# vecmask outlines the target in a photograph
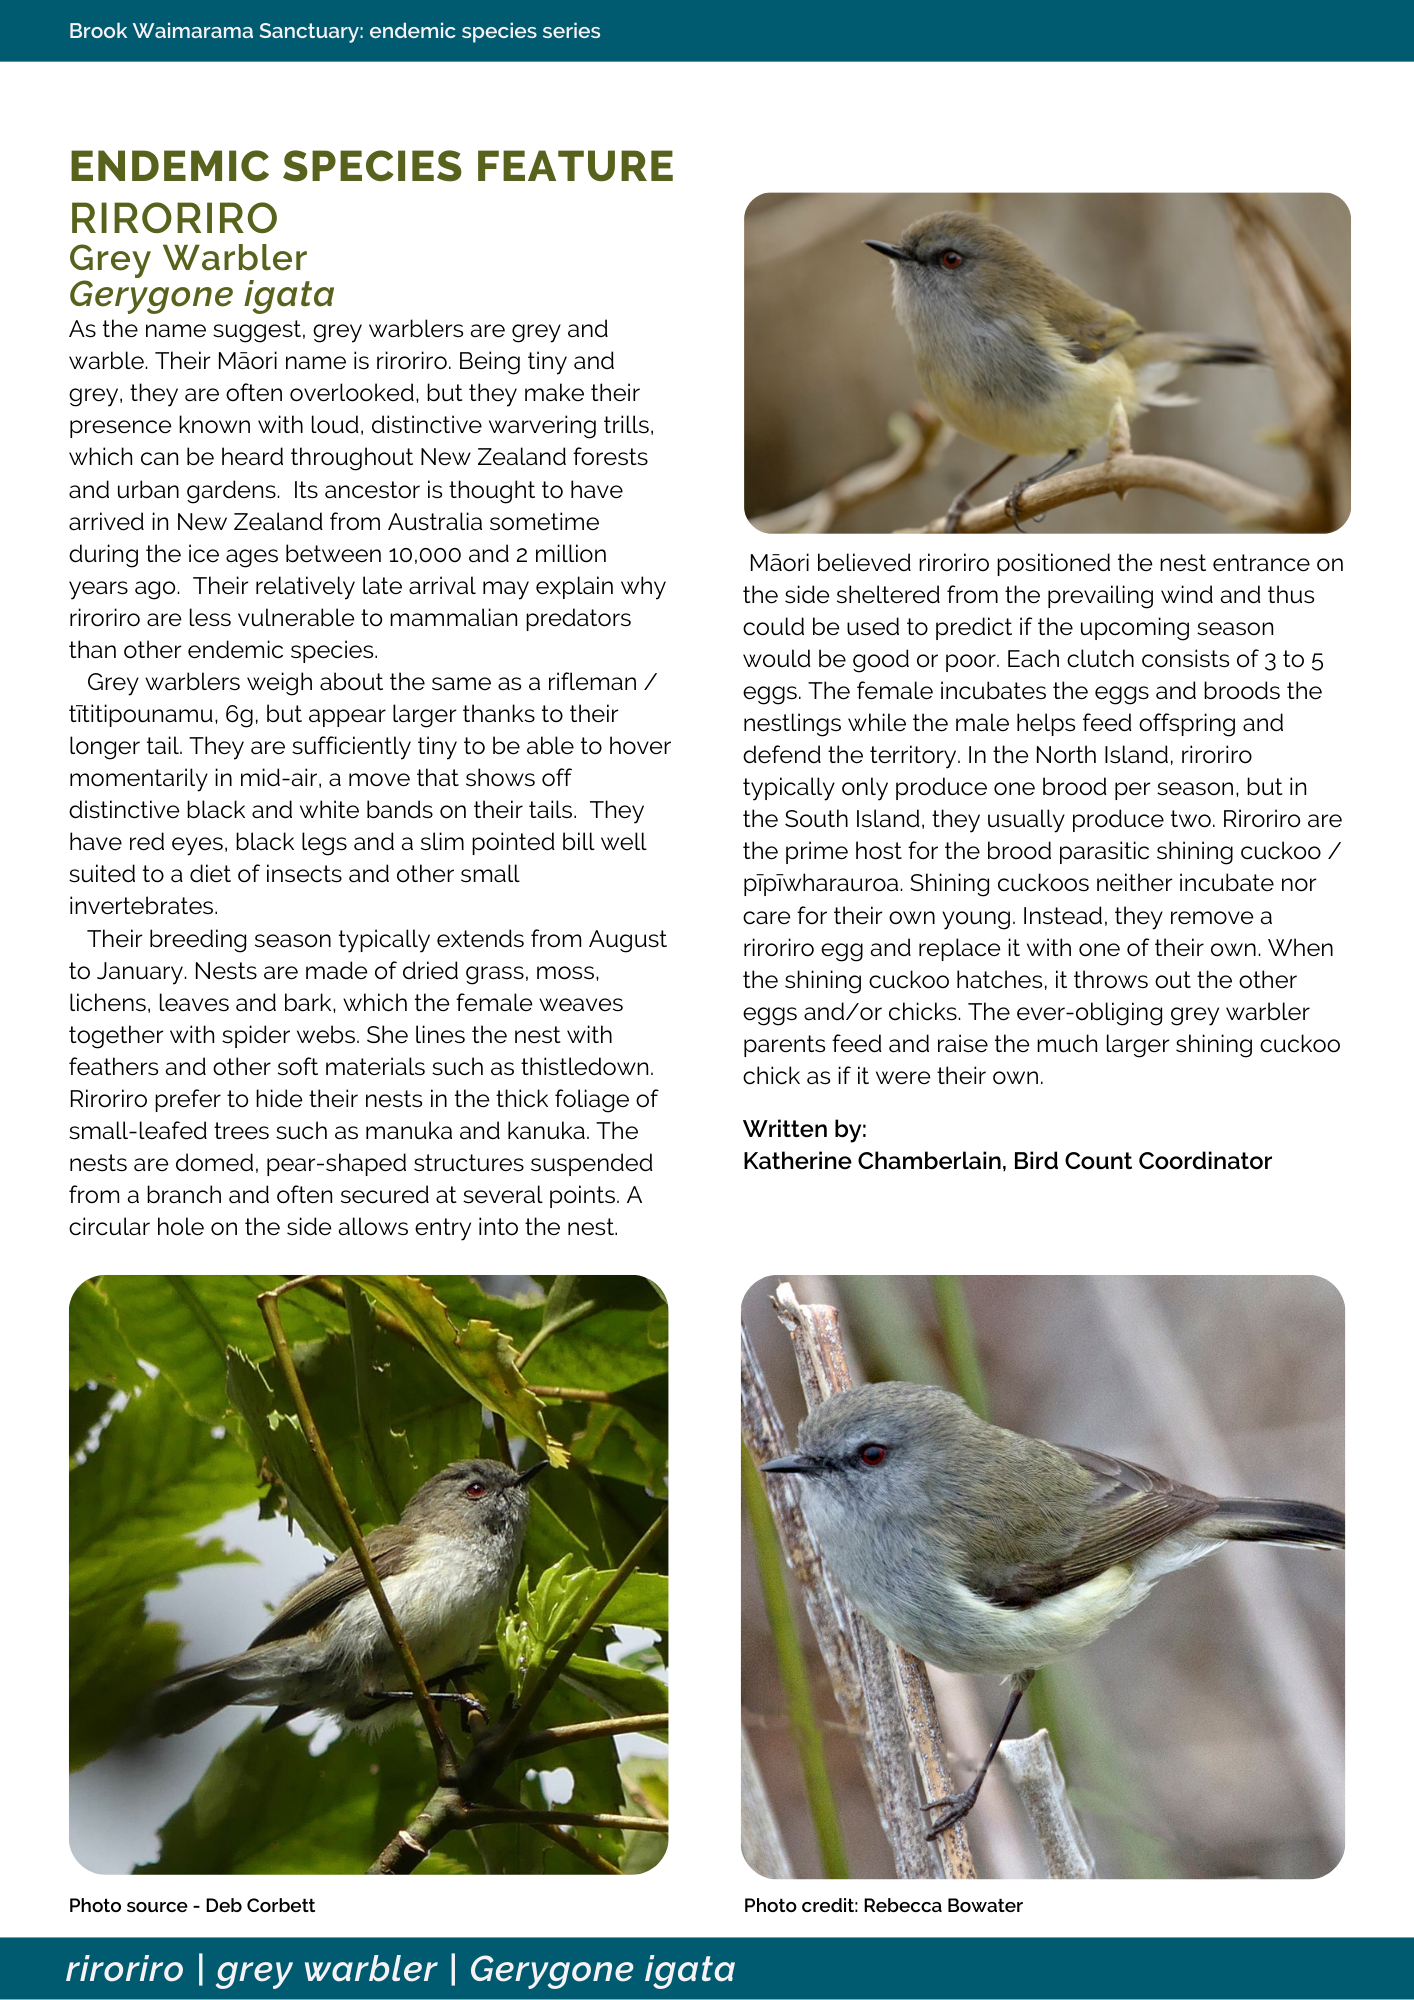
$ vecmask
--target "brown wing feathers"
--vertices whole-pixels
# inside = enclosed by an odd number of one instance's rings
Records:
[[[1091,1474],[1094,1481],[1086,1520],[1065,1545],[1043,1560],[1020,1563],[983,1577],[968,1578],[969,1587],[996,1605],[1020,1609],[1085,1583],[1115,1564],[1129,1562],[1182,1528],[1219,1510],[1218,1499],[1136,1464],[1078,1448],[1054,1447]]]
[[[352,1551],[345,1551],[328,1567],[289,1597],[266,1627],[252,1640],[252,1647],[297,1636],[316,1628],[343,1602],[367,1587]],[[410,1543],[406,1536],[388,1540],[375,1531],[367,1540],[375,1571],[381,1580],[400,1573],[406,1565]]]

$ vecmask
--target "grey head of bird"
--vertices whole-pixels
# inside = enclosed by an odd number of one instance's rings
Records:
[[[398,1526],[412,1531],[425,1524],[443,1533],[488,1533],[518,1538],[524,1531],[530,1512],[529,1482],[550,1463],[547,1459],[537,1460],[523,1471],[495,1460],[476,1459],[451,1463],[423,1484],[406,1503]]]

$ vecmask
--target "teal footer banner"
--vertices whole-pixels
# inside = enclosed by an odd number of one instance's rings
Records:
[[[131,1940],[11,1938],[0,1956],[0,2000],[55,2000],[71,1994],[280,1995],[282,2000],[318,2000],[318,1996],[458,1995],[574,1995],[732,1994],[746,2000],[936,2000],[1208,2000],[1403,2000],[1411,1993],[1411,1939],[1190,1938],[962,1940],[944,1933],[928,1938],[693,1939],[391,1938]]]

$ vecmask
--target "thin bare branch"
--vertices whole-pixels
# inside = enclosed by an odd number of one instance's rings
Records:
[[[668,1832],[668,1821],[650,1817],[576,1812],[557,1808],[543,1810],[476,1803],[467,1809],[464,1824],[524,1824],[540,1828],[552,1825],[577,1826],[627,1831]]]
[[[796,1579],[847,1731],[858,1741],[866,1776],[877,1805],[880,1801],[878,1770],[870,1737],[859,1666],[852,1649],[852,1631],[847,1604],[829,1574],[805,1520],[792,1482],[771,1480],[768,1494],[782,1547]],[[790,1445],[745,1329],[742,1335],[741,1391],[743,1435],[750,1455],[757,1466],[789,1452]]]
[[[848,511],[916,477],[930,461],[935,440],[940,449],[946,441],[942,419],[927,405],[916,402],[908,413],[896,412],[888,424],[896,448],[888,458],[874,461],[843,475],[815,494],[784,509],[753,518],[751,524],[763,533],[825,533]]]
[[[667,1729],[670,1720],[667,1711],[608,1718],[550,1728],[529,1734],[522,1739],[519,1749],[519,1756],[530,1756],[542,1750],[553,1749],[584,1740],[629,1733],[649,1733]]]
[[[1024,520],[1037,518],[1080,500],[1112,493],[1121,499],[1131,489],[1142,488],[1164,490],[1188,497],[1224,516],[1235,526],[1252,529],[1295,531],[1312,528],[1305,500],[1293,501],[1195,461],[1139,454],[1120,449],[1106,459],[1062,473],[1024,491],[1019,498],[1016,511]],[[1014,526],[1004,498],[963,513],[955,531],[964,534],[1000,533]],[[939,516],[918,530],[902,531],[937,535],[945,531],[946,516]]]
[[[929,1877],[976,1878],[964,1825],[954,1830],[957,1837],[931,1844],[927,1839],[921,1800],[954,1790],[946,1769],[930,1687],[913,1656],[901,1656],[853,1606],[845,1605],[862,1683],[869,1732],[878,1764],[880,1819],[893,1850],[899,1875],[905,1880]],[[808,1405],[853,1386],[834,1307],[800,1303],[789,1284],[781,1283],[773,1303],[791,1337]],[[918,1774],[928,1783],[941,1778],[941,1788],[919,1793]],[[910,1691],[907,1705],[899,1692],[906,1683]]]
[[[1070,1800],[1048,1731],[1043,1728],[1030,1737],[1002,1742],[998,1752],[1034,1828],[1046,1862],[1048,1875],[1057,1879],[1091,1879],[1096,1872],[1094,1859]]]
[[[932,1688],[924,1661],[895,1645],[890,1649],[908,1728],[927,1798],[936,1799],[949,1795],[955,1788],[948,1764]],[[955,1879],[976,1877],[965,1827],[960,1823],[938,1837],[947,1855],[946,1875]]]

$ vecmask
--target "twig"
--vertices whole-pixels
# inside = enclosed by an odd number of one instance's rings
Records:
[[[745,1727],[740,1731],[741,1841],[743,1857],[756,1873],[770,1879],[790,1879],[794,1873]]]
[[[602,1404],[614,1403],[618,1392],[565,1386],[547,1386],[536,1383],[528,1383],[536,1398],[542,1401],[557,1399]]]
[[[572,1825],[602,1829],[667,1833],[669,1822],[651,1817],[577,1812],[556,1808],[545,1810],[477,1803],[467,1806],[464,1823],[468,1826],[480,1824],[524,1824],[540,1827],[551,1825]]]
[[[1263,226],[1275,237],[1289,258],[1301,286],[1333,351],[1338,386],[1344,388],[1343,407],[1348,416],[1351,357],[1351,335],[1347,318],[1305,242],[1267,196],[1231,194],[1225,197],[1230,210],[1260,217]]]
[[[624,1871],[605,1857],[597,1853],[559,1826],[549,1825],[537,1829],[542,1835],[575,1856],[598,1872],[617,1877],[623,1876]]]
[[[1235,254],[1254,305],[1272,365],[1288,408],[1291,438],[1305,460],[1309,484],[1303,503],[1303,528],[1328,532],[1335,524],[1335,433],[1349,414],[1349,336],[1333,299],[1305,256],[1299,266],[1293,254],[1291,234],[1278,226],[1275,215],[1263,197],[1233,194],[1226,198]]]
[[[859,1666],[852,1650],[852,1634],[847,1605],[826,1569],[791,1483],[774,1480],[768,1493],[780,1542],[798,1584],[846,1729],[858,1742],[866,1776],[877,1806],[883,1811],[874,1748],[870,1738]],[[742,1331],[741,1393],[743,1438],[756,1465],[789,1453],[788,1440],[748,1336]]]
[[[932,1843],[927,1840],[913,1765],[932,1783],[935,1773],[943,1778],[942,1791],[929,1790],[925,1796],[936,1797],[954,1789],[942,1758],[932,1697],[924,1677],[911,1711],[921,1724],[916,1734],[900,1697],[894,1648],[851,1605],[849,1609],[872,1738],[879,1761],[882,1799],[889,1813],[885,1825],[903,1879],[937,1876],[976,1878],[964,1826],[953,1829],[958,1838]],[[773,1304],[790,1334],[807,1402],[812,1408],[825,1397],[853,1386],[839,1331],[834,1307],[801,1304],[788,1284],[780,1284]]]
[[[429,1736],[440,1777],[445,1781],[457,1769],[457,1757],[426,1686],[414,1654],[390,1604],[350,1506],[323,1443],[298,1374],[279,1316],[278,1298],[306,1281],[297,1277],[270,1292],[259,1295],[257,1301],[303,1431],[336,1508],[372,1600],[415,1699]]]
[[[950,1794],[955,1788],[948,1767],[935,1701],[924,1661],[895,1644],[890,1649],[907,1725],[921,1772],[927,1798],[938,1799]],[[947,1851],[947,1875],[954,1879],[976,1877],[967,1836],[961,1822],[940,1836],[940,1843]]]
[[[916,402],[908,413],[896,412],[888,424],[896,449],[888,458],[874,461],[845,474],[815,494],[784,509],[752,518],[751,525],[765,533],[824,533],[848,511],[916,477],[929,461],[931,450],[944,428],[942,419],[927,405]]]
[[[433,1846],[467,1821],[468,1814],[478,1810],[478,1797],[491,1787],[509,1762],[522,1755],[534,1716],[609,1602],[667,1528],[668,1510],[664,1508],[595,1596],[555,1655],[534,1672],[523,1690],[520,1703],[506,1723],[484,1733],[449,1783],[443,1783],[407,1828],[391,1840],[367,1872],[378,1876],[412,1873]]]
[[[1209,507],[1238,527],[1296,531],[1310,528],[1305,502],[1287,499],[1195,461],[1133,453],[1120,448],[1100,462],[1075,468],[1027,489],[1019,497],[1015,510],[1023,519],[1032,519],[1077,501],[1106,494],[1122,496],[1133,488],[1159,489],[1182,495]],[[1005,498],[969,510],[960,517],[955,531],[966,535],[1002,532],[1014,525]],[[933,534],[944,532],[946,517],[941,515],[919,529],[902,532]]]
[[[1087,1879],[1095,1877],[1095,1862],[1072,1805],[1047,1731],[1043,1728],[1030,1737],[1005,1741],[999,1746],[998,1757],[1003,1762],[1030,1819],[1045,1858],[1048,1876],[1057,1879]]]
[[[607,1718],[550,1728],[527,1735],[521,1742],[518,1755],[526,1757],[547,1749],[554,1749],[580,1741],[626,1733],[650,1733],[668,1728],[669,1716],[666,1712]]]
[[[754,1540],[758,1572],[782,1682],[825,1876],[829,1878],[847,1878],[850,1872],[824,1752],[821,1734],[814,1714],[805,1659],[794,1621],[774,1530],[772,1512],[759,1475],[744,1442],[742,1448],[743,1493]]]

